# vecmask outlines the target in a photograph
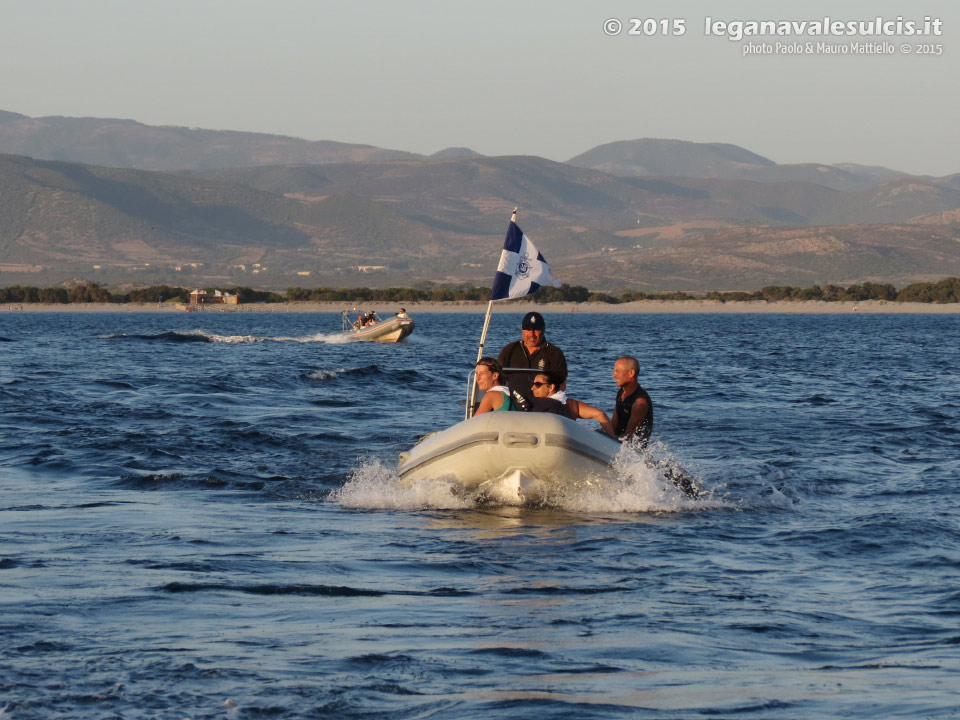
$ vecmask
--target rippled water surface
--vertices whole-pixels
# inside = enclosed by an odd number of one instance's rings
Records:
[[[338,315],[280,314],[0,314],[0,717],[330,718],[622,718],[960,718],[960,442],[957,316],[548,315],[548,337],[567,352],[571,395],[611,410],[615,388],[609,372],[617,355],[635,353],[657,410],[654,457],[683,465],[709,492],[700,500],[686,499],[636,457],[625,456],[618,481],[558,498],[548,507],[479,506],[441,482],[403,491],[393,479],[396,456],[422,435],[461,420],[466,373],[476,355],[482,315],[415,314],[417,331],[400,345],[337,343]],[[494,352],[518,334],[519,314],[495,315],[487,347]]]

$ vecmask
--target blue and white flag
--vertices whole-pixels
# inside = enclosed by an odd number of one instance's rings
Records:
[[[493,283],[490,300],[497,300],[521,297],[533,293],[542,285],[550,285],[558,287],[559,283],[552,278],[548,264],[533,244],[522,232],[515,222],[511,221],[506,236],[498,268]]]

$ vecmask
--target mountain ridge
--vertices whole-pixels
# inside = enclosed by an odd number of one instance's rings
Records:
[[[821,282],[853,283],[859,281],[852,258],[860,251],[871,258],[862,268],[871,280],[885,276],[902,284],[944,272],[960,276],[960,228],[949,220],[960,205],[960,189],[911,185],[923,197],[943,204],[924,222],[910,222],[909,203],[889,207],[901,213],[896,224],[839,226],[833,229],[790,222],[802,211],[843,193],[816,186],[777,188],[746,182],[755,192],[746,203],[738,195],[745,181],[639,178],[625,179],[528,156],[245,169],[240,183],[230,170],[179,174],[101,167],[0,155],[0,282],[7,284],[62,280],[80,276],[114,282],[140,276],[144,281],[183,282],[183,275],[274,288],[306,283],[333,285],[486,282],[498,255],[506,220],[520,194],[522,224],[566,282],[671,290],[662,283],[686,281],[685,290],[748,289],[760,284],[800,284],[815,276]],[[798,239],[832,232],[848,238],[843,243],[794,241],[791,252],[780,251],[786,234]],[[908,261],[895,253],[894,237],[916,257]],[[262,183],[284,185],[285,192],[257,188],[251,177]],[[880,195],[909,196],[909,188],[893,188]],[[417,183],[426,177],[431,184],[427,191]],[[374,275],[360,273],[363,267],[377,269]],[[705,264],[711,272],[692,270]]]
[[[939,272],[958,275],[960,173],[940,178],[911,176],[884,168],[857,165],[779,164],[736,145],[652,139],[607,143],[562,163],[531,155],[483,156],[466,147],[449,147],[429,157],[373,147],[250,133],[147,126],[134,121],[87,118],[40,118],[0,110],[0,152],[17,136],[21,145],[43,149],[55,140],[61,156],[96,156],[105,147],[114,165],[36,158],[22,152],[0,156],[0,283],[59,281],[70,278],[183,282],[183,276],[278,288],[298,283],[335,285],[487,282],[500,248],[505,220],[516,205],[521,207],[521,223],[566,282],[651,290],[747,289],[760,284],[848,283],[885,278],[899,283],[930,279]],[[164,171],[125,166],[134,160],[172,166]],[[618,158],[620,174],[597,169]],[[324,162],[305,162],[304,148],[320,158]]]
[[[124,167],[149,170],[168,171],[190,168],[229,167],[250,164],[278,164],[308,161],[320,162],[343,161],[363,162],[421,156],[412,153],[326,140],[312,141],[282,135],[226,130],[214,130],[175,126],[150,126],[130,119],[49,117],[33,118],[0,110],[0,153],[25,155],[41,159],[79,162],[107,167]]]
[[[39,159],[71,161],[110,167],[125,167],[165,171],[305,163],[366,162],[394,159],[425,159],[423,154],[327,140],[308,140],[286,135],[177,126],[151,126],[132,119],[54,116],[34,117],[0,109],[0,153],[25,155]],[[726,177],[771,182],[816,180],[838,189],[851,189],[910,176],[897,170],[851,163],[830,164],[820,163],[780,164],[739,146],[723,142],[703,143],[668,139],[644,138],[602,144],[571,157],[566,163],[626,177],[659,176]],[[430,158],[477,157],[482,155],[466,147],[450,147],[435,152]]]

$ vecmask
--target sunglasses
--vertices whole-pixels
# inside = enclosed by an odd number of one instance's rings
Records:
[[[532,387],[536,387],[538,388],[544,386],[553,386],[554,384],[552,383],[536,381],[532,383]]]

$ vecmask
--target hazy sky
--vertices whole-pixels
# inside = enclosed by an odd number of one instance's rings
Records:
[[[570,0],[133,0],[0,0],[0,109],[37,117],[51,115],[131,118],[144,123],[263,132],[371,145],[428,154],[450,146],[466,146],[486,155],[528,154],[563,161],[602,143],[648,137],[737,144],[778,162],[853,162],[936,176],[960,172],[960,4],[955,0],[658,1]],[[705,21],[871,21],[879,16],[888,21],[940,19],[943,35],[919,37],[810,36],[731,39],[705,33]],[[684,22],[685,34],[627,35],[631,18]],[[816,52],[817,41],[838,47],[886,40],[893,54],[830,55]],[[783,54],[776,45],[815,44],[812,53]],[[605,21],[615,19],[624,25],[619,36],[604,34]],[[744,55],[749,42],[775,50],[768,54]],[[918,54],[918,45],[942,45],[942,55]]]

